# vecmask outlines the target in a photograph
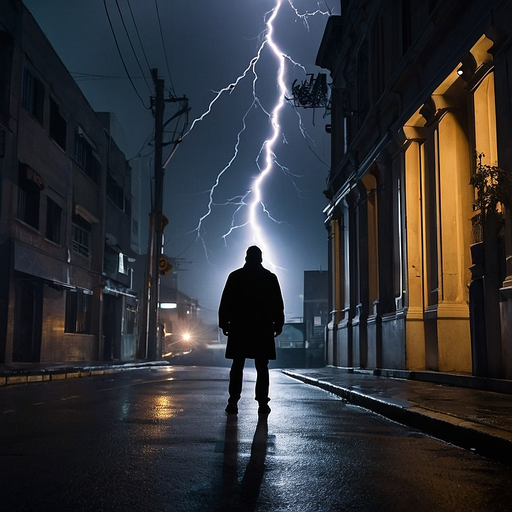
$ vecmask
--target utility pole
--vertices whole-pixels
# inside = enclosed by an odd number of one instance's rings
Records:
[[[155,87],[154,109],[155,125],[154,185],[154,194],[150,217],[150,227],[147,260],[148,265],[147,274],[147,336],[146,340],[147,352],[147,359],[156,360],[161,358],[161,335],[158,324],[159,318],[159,304],[160,284],[159,261],[162,254],[162,233],[164,168],[162,166],[163,134],[163,119],[165,106],[164,97],[164,80],[158,78],[157,69],[152,69],[152,76]]]
[[[163,209],[163,193],[165,168],[182,140],[182,133],[177,139],[165,144],[163,140],[165,126],[171,121],[189,113],[188,100],[185,96],[178,98],[174,96],[164,101],[164,80],[158,77],[158,69],[152,69],[151,73],[155,88],[155,97],[151,99],[152,106],[155,119],[154,190],[151,205],[145,285],[143,299],[140,331],[142,335],[145,348],[145,357],[150,360],[159,360],[162,355],[162,333],[159,326],[160,278],[160,266],[163,250],[162,246],[164,222]],[[165,102],[178,102],[183,107],[164,124],[164,116]],[[164,164],[162,155],[164,146],[168,144],[175,144]]]

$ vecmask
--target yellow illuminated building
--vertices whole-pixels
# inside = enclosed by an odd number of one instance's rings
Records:
[[[370,0],[341,2],[341,15],[329,18],[316,62],[330,71],[332,81],[330,110],[331,120],[332,160],[327,189],[326,224],[330,237],[331,319],[327,335],[327,363],[339,366],[439,371],[512,379],[512,229],[507,204],[512,198],[503,192],[496,210],[505,215],[505,225],[483,223],[479,231],[474,225],[476,191],[470,180],[482,166],[512,171],[512,119],[511,76],[512,8],[496,1],[411,1],[383,2]]]

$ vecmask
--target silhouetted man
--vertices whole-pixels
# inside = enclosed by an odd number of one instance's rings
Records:
[[[274,337],[281,333],[284,322],[284,305],[277,276],[262,266],[262,252],[258,247],[252,246],[247,249],[245,265],[229,275],[223,292],[219,309],[219,326],[228,338],[225,357],[233,360],[230,373],[229,396],[226,412],[235,415],[238,411],[237,404],[241,394],[243,377],[243,371],[246,358],[254,359],[257,375],[255,397],[259,405],[258,414],[268,414],[270,410],[268,403],[269,380],[268,361],[276,358],[276,354]]]

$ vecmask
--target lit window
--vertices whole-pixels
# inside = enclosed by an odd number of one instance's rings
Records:
[[[119,259],[118,271],[119,273],[127,275],[128,273],[127,257],[122,253],[119,253],[118,257]]]

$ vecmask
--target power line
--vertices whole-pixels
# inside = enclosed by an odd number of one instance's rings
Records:
[[[116,4],[120,17],[123,26],[129,43],[137,63],[140,71],[144,78],[146,84],[151,94],[152,90],[148,82],[143,70],[137,54],[135,50],[129,33],[125,22],[123,14],[119,5],[118,0],[115,0]],[[148,66],[148,70],[150,70],[149,65]]]
[[[133,12],[132,8],[131,7],[130,0],[127,0],[127,2],[130,12],[135,29],[138,37],[139,43],[141,47],[144,58],[145,58],[146,64],[149,70],[151,70],[151,67],[148,60],[140,34]]]
[[[158,5],[158,0],[155,0],[155,4],[160,33],[166,64],[169,77],[170,85],[170,89],[172,96],[176,97],[172,77],[170,70],[169,62],[164,39],[161,21]]]
[[[142,153],[146,146],[150,145],[150,144],[154,137],[154,132],[152,132],[145,140],[141,147],[136,155],[130,158],[129,161],[133,160],[137,158],[144,158],[153,154],[155,150],[153,148],[150,153],[146,154],[142,154]]]
[[[125,71],[128,78],[135,92],[139,98],[144,108],[149,109],[145,104],[143,99],[137,89],[128,70],[125,62],[122,55],[112,22],[108,9],[106,2],[106,0],[103,0],[105,10],[110,27],[116,46],[119,55]]]
[[[71,74],[76,81],[87,80],[118,80],[116,79],[126,80],[127,78],[126,76],[110,75],[95,74],[75,71],[70,71]],[[142,77],[132,77],[135,78],[144,78]]]

